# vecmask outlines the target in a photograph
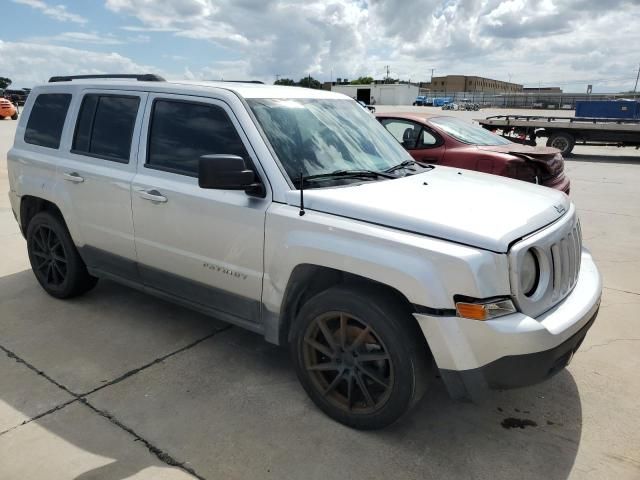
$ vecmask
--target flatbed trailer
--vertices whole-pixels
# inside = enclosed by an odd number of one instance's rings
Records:
[[[506,115],[499,115],[476,120],[486,129],[493,131],[517,143],[535,145],[537,137],[547,137],[546,145],[559,149],[565,156],[570,154],[576,144],[587,145],[597,145],[630,146],[640,149],[640,120],[636,119],[602,118],[540,116]]]

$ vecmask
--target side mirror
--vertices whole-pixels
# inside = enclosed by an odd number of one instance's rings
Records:
[[[244,190],[248,193],[254,194],[259,193],[257,190],[263,191],[264,189],[261,183],[255,183],[255,172],[247,168],[243,158],[235,155],[217,154],[203,155],[199,160],[198,183],[201,188],[210,189],[233,190]]]

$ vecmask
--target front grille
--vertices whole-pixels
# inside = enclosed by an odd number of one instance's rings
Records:
[[[520,311],[530,316],[536,317],[554,306],[567,296],[573,289],[577,282],[581,263],[582,242],[580,224],[575,211],[575,207],[571,205],[569,212],[553,224],[527,237],[514,245],[509,253],[510,276],[512,296]],[[520,268],[525,254],[531,250],[536,255],[540,272],[538,286],[534,292],[527,295],[520,289]]]
[[[552,263],[552,286],[553,290],[552,299],[556,301],[565,297],[574,287],[580,270],[582,243],[580,225],[579,220],[568,234],[558,242],[551,245],[550,251]]]

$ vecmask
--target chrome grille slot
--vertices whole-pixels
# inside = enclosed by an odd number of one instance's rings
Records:
[[[513,246],[509,253],[511,289],[514,301],[522,312],[535,317],[557,304],[572,291],[578,279],[580,268],[582,249],[581,228],[575,212],[575,207],[571,205],[569,211],[556,222],[522,240]],[[520,291],[520,281],[518,274],[523,257],[532,248],[538,257],[540,269],[540,279],[538,289],[532,294],[527,295]]]

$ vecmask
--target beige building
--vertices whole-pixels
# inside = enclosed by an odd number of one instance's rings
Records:
[[[451,75],[439,77],[433,77],[432,82],[427,82],[422,84],[422,89],[429,90],[432,92],[477,92],[500,93],[514,93],[523,91],[523,85],[475,76]]]

